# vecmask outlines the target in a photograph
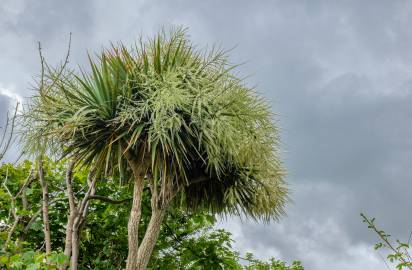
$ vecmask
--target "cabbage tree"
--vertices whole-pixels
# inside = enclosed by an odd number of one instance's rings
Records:
[[[268,221],[279,218],[283,213],[287,195],[287,189],[283,180],[284,172],[279,156],[279,132],[269,105],[254,89],[246,86],[242,78],[237,77],[233,72],[234,66],[229,64],[225,50],[199,50],[191,43],[183,30],[178,29],[166,33],[162,31],[152,39],[141,40],[130,48],[121,44],[113,45],[90,59],[90,68],[79,71],[46,67],[43,85],[32,99],[26,117],[28,140],[46,142],[50,149],[62,149],[63,155],[74,158],[85,166],[93,162],[106,174],[119,173],[122,177],[133,176],[128,179],[133,185],[133,203],[128,225],[128,256],[126,269],[145,269],[157,239],[165,213],[172,204],[192,211],[203,210],[222,215],[239,215],[243,217]],[[151,191],[151,219],[144,234],[139,237],[138,227],[141,216],[141,201],[144,188]]]

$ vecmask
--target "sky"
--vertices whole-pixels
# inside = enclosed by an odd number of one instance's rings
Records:
[[[307,270],[343,270],[388,269],[372,245],[378,241],[362,222],[359,213],[363,212],[376,218],[379,225],[395,237],[406,240],[412,228],[410,192],[412,188],[412,55],[412,1],[353,0],[269,1],[179,1],[144,1],[128,0],[108,1],[2,0],[0,8],[0,121],[4,121],[8,109],[18,100],[24,100],[33,94],[33,78],[41,71],[36,42],[41,42],[44,55],[50,63],[56,64],[64,58],[70,33],[72,33],[71,66],[85,66],[87,53],[97,51],[113,42],[120,41],[131,45],[140,35],[151,36],[163,27],[178,26],[188,27],[188,32],[193,42],[201,49],[214,44],[230,50],[230,61],[244,64],[238,68],[239,74],[248,75],[246,83],[255,87],[270,103],[281,127],[282,157],[288,173],[287,180],[293,201],[287,207],[287,215],[277,223],[263,224],[231,218],[221,221],[218,226],[228,229],[236,240],[235,247],[242,252],[252,251],[260,258],[275,257],[286,261],[301,260]]]

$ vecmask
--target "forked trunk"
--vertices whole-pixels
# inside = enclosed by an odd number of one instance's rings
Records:
[[[128,254],[126,266],[126,270],[142,270],[146,269],[159,235],[162,223],[168,207],[173,197],[171,196],[160,204],[157,196],[152,194],[151,203],[152,212],[151,217],[142,241],[139,246],[138,239],[138,230],[141,217],[141,209],[142,199],[145,177],[145,172],[140,169],[138,161],[129,155],[127,158],[133,172],[135,180],[134,184],[133,203],[128,223]]]
[[[77,270],[78,268],[79,251],[80,241],[80,234],[88,213],[89,202],[90,196],[94,195],[96,190],[95,188],[96,178],[95,176],[96,168],[94,165],[90,170],[87,179],[88,187],[89,187],[83,198],[81,202],[77,204],[75,200],[72,184],[72,172],[75,162],[76,161],[72,161],[69,165],[66,175],[67,194],[69,199],[70,212],[66,229],[66,236],[65,249],[64,253],[69,259],[60,269],[66,270],[69,265],[71,270]]]
[[[138,165],[135,159],[128,158],[129,163],[132,169],[135,180],[134,183],[133,202],[131,211],[128,223],[128,254],[126,266],[126,270],[134,270],[141,269],[138,266],[138,231],[141,215],[141,205],[143,189],[144,179],[144,174],[139,170]]]
[[[80,204],[78,205],[75,218],[72,227],[73,227],[72,240],[72,254],[70,268],[72,270],[77,270],[78,266],[79,254],[80,238],[81,238],[80,234],[88,213],[89,203],[89,198],[94,195],[96,190],[95,185],[97,178],[95,175],[96,168],[95,166],[90,169],[87,179],[88,187],[89,187]]]
[[[152,211],[152,215],[143,239],[139,247],[138,253],[137,264],[137,269],[141,270],[146,269],[148,264],[150,260],[151,255],[156,244],[160,232],[161,226],[167,209],[161,209],[153,208]]]

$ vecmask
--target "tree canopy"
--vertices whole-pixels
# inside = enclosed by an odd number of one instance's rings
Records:
[[[225,51],[213,49],[206,51],[198,50],[188,39],[185,31],[178,29],[168,33],[162,32],[153,39],[142,40],[130,49],[121,44],[105,49],[96,58],[90,57],[90,69],[79,72],[65,68],[49,68],[47,64],[39,84],[39,93],[34,98],[26,116],[30,145],[46,139],[66,154],[86,163],[95,160],[105,172],[123,171],[126,154],[135,156],[142,171],[150,173],[154,193],[164,199],[178,193],[187,208],[205,207],[213,211],[234,214],[241,213],[253,218],[278,218],[283,212],[287,191],[283,179],[284,172],[279,157],[279,135],[268,103],[258,95],[256,91],[246,86],[243,80],[233,74],[234,65],[230,65]]]
[[[200,50],[192,44],[184,30],[174,29],[168,32],[162,31],[152,39],[142,39],[130,48],[120,43],[103,50],[94,57],[89,56],[90,68],[77,70],[68,67],[68,54],[62,65],[54,68],[48,65],[40,50],[41,72],[37,87],[37,94],[32,98],[23,115],[25,129],[24,138],[26,148],[38,157],[39,175],[42,175],[42,156],[46,153],[71,159],[72,165],[67,174],[80,165],[90,169],[88,180],[88,191],[79,204],[74,201],[70,176],[66,179],[70,209],[65,254],[71,257],[70,269],[76,270],[79,253],[79,232],[87,214],[90,196],[94,196],[96,182],[101,175],[120,176],[121,183],[129,181],[134,185],[132,206],[128,221],[128,247],[127,270],[146,269],[169,207],[180,207],[192,212],[207,211],[212,214],[237,215],[266,221],[275,220],[282,216],[288,197],[279,150],[279,132],[269,105],[253,88],[248,87],[244,80],[234,73],[235,66],[229,63],[226,51],[216,49]],[[142,238],[139,227],[143,210],[142,197],[148,190],[150,198],[150,219]],[[45,238],[50,239],[48,224],[47,182],[40,176],[43,188]],[[46,240],[47,254],[51,253],[51,242]]]

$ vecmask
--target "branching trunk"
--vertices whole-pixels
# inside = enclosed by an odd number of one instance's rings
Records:
[[[70,212],[66,228],[65,248],[64,253],[69,259],[60,269],[67,269],[69,265],[71,270],[77,270],[78,266],[79,253],[80,237],[81,230],[87,216],[89,204],[90,197],[95,194],[95,188],[96,178],[95,176],[96,168],[94,167],[90,169],[87,180],[88,185],[88,189],[82,200],[79,204],[76,203],[76,199],[74,195],[72,179],[73,177],[73,169],[76,161],[71,161],[67,169],[66,174],[66,184],[67,194],[69,202],[69,208]]]
[[[163,220],[166,213],[166,209],[164,208],[159,209],[155,208],[156,209],[152,209],[152,213],[150,221],[147,228],[143,239],[139,247],[138,253],[137,264],[137,269],[141,270],[146,269],[149,262],[153,250],[156,244],[160,231]]]
[[[157,191],[149,172],[142,171],[141,168],[145,168],[144,164],[140,164],[134,156],[129,153],[126,153],[126,157],[131,168],[135,179],[134,184],[133,203],[128,224],[128,255],[127,259],[126,270],[142,270],[146,269],[160,232],[162,223],[168,208],[178,190],[170,186],[167,192],[161,194]],[[142,199],[145,181],[145,177],[148,177],[147,181],[150,182],[149,186],[151,190],[151,206],[152,210],[151,217],[142,241],[139,246],[138,239],[138,230],[141,217]]]
[[[51,253],[51,235],[50,231],[49,210],[49,198],[48,185],[44,177],[43,164],[42,158],[40,158],[38,162],[38,173],[40,182],[42,189],[42,211],[43,215],[44,235],[45,239],[46,255],[52,254]]]
[[[146,269],[150,260],[151,255],[158,239],[162,224],[168,208],[170,205],[174,197],[177,193],[177,189],[171,184],[165,192],[159,193],[156,189],[152,178],[151,189],[151,217],[144,236],[138,250],[137,269],[141,270]]]
[[[134,270],[138,269],[138,231],[141,215],[141,205],[142,197],[143,193],[144,175],[139,169],[138,164],[135,159],[129,157],[128,160],[130,165],[132,169],[135,180],[134,183],[133,202],[131,211],[128,223],[128,255],[127,259],[126,270]]]
[[[77,208],[77,210],[72,227],[72,253],[70,265],[70,270],[77,270],[78,266],[79,252],[80,238],[80,234],[88,212],[89,202],[89,197],[95,195],[95,185],[97,178],[95,176],[96,169],[94,166],[89,172],[87,180],[88,186],[88,190],[84,196],[81,202]]]

